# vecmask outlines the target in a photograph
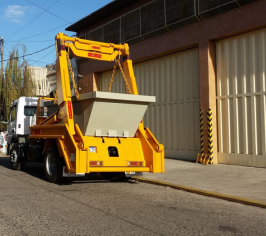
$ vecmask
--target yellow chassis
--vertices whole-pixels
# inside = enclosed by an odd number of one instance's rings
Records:
[[[60,156],[65,158],[66,168],[65,172],[69,172],[78,174],[82,173],[99,172],[145,172],[160,173],[164,172],[164,146],[158,142],[148,128],[144,129],[143,123],[141,122],[134,138],[87,137],[82,134],[78,125],[74,123],[70,84],[67,61],[68,52],[75,56],[96,60],[109,61],[114,61],[118,57],[123,57],[123,68],[127,81],[129,81],[131,90],[134,95],[138,94],[137,87],[132,65],[132,61],[129,58],[129,48],[127,44],[121,44],[119,45],[104,43],[69,37],[61,33],[56,36],[57,55],[56,68],[58,99],[59,111],[46,119],[39,117],[40,104],[41,100],[55,100],[52,98],[41,97],[38,102],[36,118],[36,126],[30,127],[31,131],[30,138],[32,142],[37,141],[45,142],[43,153],[52,145],[57,145]],[[117,157],[110,156],[108,152],[108,147],[114,147],[118,150],[119,156]],[[97,152],[90,152],[90,147],[94,147]],[[97,162],[97,166],[92,164]]]
[[[56,141],[60,156],[64,158],[67,168],[66,172],[70,172],[80,174],[94,172],[145,172],[160,173],[164,172],[164,151],[163,146],[156,141],[149,129],[143,130],[137,129],[136,137],[132,138],[87,137],[82,135],[77,124],[75,127],[76,135],[72,136],[66,124],[55,124],[53,125],[38,125],[31,127],[32,134],[29,138],[34,139],[45,139],[45,144],[43,152],[44,154],[48,147],[52,145]],[[117,148],[120,157],[109,157],[108,148],[111,146]],[[90,166],[90,161],[97,162],[101,162],[102,166]],[[143,163],[141,166],[130,166],[127,164],[133,162]],[[96,147],[96,152],[89,152],[89,146]]]

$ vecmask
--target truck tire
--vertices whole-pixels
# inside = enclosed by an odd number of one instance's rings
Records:
[[[10,146],[8,143],[6,151],[6,155],[10,155],[9,154],[10,150],[9,152]]]
[[[49,182],[54,183],[58,183],[62,182],[63,178],[63,158],[60,157],[58,151],[56,147],[51,147],[49,148],[48,148],[45,154],[44,161],[44,169],[46,178]]]
[[[11,143],[11,147],[9,152],[10,154],[10,158],[11,166],[13,170],[23,170],[23,169],[25,165],[25,161],[21,160],[19,160],[18,144],[16,143]]]

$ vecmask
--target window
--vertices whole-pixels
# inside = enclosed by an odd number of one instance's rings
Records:
[[[129,13],[121,18],[121,33],[122,31],[121,38],[122,36],[121,41],[123,42],[140,36],[140,11],[139,9]]]
[[[36,108],[38,107],[34,106],[24,106],[24,115],[27,116],[34,116],[36,113]]]
[[[237,0],[200,0],[202,1],[198,1],[198,12],[199,14],[203,19],[216,15],[239,7],[239,4]]]
[[[117,19],[103,26],[103,38],[104,42],[111,43],[120,43],[120,19]]]
[[[102,42],[103,40],[103,29],[104,28],[100,27],[96,29],[87,33],[86,38],[88,40],[98,41]]]
[[[155,1],[141,8],[141,35],[146,34],[159,29],[165,26],[165,18],[164,5],[164,1],[160,0],[156,1]]]
[[[167,0],[165,1],[166,7],[166,21],[167,25],[174,23],[178,21],[181,21],[187,18],[195,16],[195,6],[196,4],[194,0],[185,0],[179,1],[171,0]]]
[[[10,122],[13,122],[15,120],[16,116],[17,106],[16,105],[12,107],[10,113]]]

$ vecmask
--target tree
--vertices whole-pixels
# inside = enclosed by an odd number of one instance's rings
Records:
[[[21,48],[24,56],[26,53],[26,49],[25,45],[16,45],[10,53],[9,58],[7,61],[4,75],[4,79],[3,88],[1,88],[1,95],[0,106],[3,108],[5,116],[5,120],[7,120],[7,115],[9,111],[8,107],[9,107],[12,101],[17,99],[22,96],[36,96],[36,86],[31,76],[31,73],[27,62],[24,57],[20,58],[20,54]],[[4,127],[2,123],[0,126],[0,130],[3,130]]]

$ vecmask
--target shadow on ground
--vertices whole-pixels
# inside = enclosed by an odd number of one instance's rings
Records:
[[[103,178],[100,174],[96,173],[92,173],[87,175],[85,176],[87,177],[77,178],[65,178],[65,181],[64,181],[58,185],[61,185],[77,184],[88,183],[92,184],[95,183],[111,183]],[[41,180],[46,181],[46,179],[44,171],[44,164],[40,163],[26,162],[24,169],[21,171],[35,178],[37,178]],[[11,167],[10,160],[11,159],[7,156],[0,156],[0,166],[13,171]],[[131,181],[130,181],[127,183],[136,183]]]
[[[40,179],[45,180],[44,170],[43,168],[43,164],[41,163],[34,163],[26,162],[25,166],[22,172],[23,172],[32,176]],[[10,158],[7,156],[3,157],[0,157],[0,166],[1,166],[10,170],[12,170],[10,162]]]

